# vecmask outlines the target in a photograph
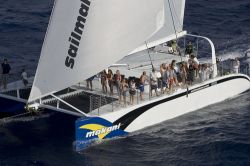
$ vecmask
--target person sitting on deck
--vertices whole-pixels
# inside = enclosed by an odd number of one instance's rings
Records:
[[[127,79],[125,78],[123,78],[120,84],[120,90],[119,101],[120,105],[122,100],[123,100],[124,106],[125,108],[126,106],[126,95],[128,87]]]
[[[158,96],[157,89],[158,88],[157,85],[158,80],[157,75],[157,73],[153,67],[152,72],[150,76],[150,95],[152,98],[152,92],[154,89],[156,96]]]
[[[185,50],[185,54],[191,55],[193,52],[193,46],[191,41],[190,40]]]
[[[172,46],[172,41],[168,41],[166,44],[168,48],[168,53],[173,54],[174,52]]]
[[[110,94],[113,95],[113,83],[114,85],[113,78],[113,73],[111,69],[109,69],[108,72],[107,76],[109,88],[110,88]]]
[[[7,60],[8,59],[4,59],[4,62],[2,64],[2,79],[3,87],[6,91],[7,87],[7,83],[9,75],[11,68]]]
[[[107,75],[106,70],[103,70],[101,73],[101,82],[103,94],[104,92],[106,95],[107,91]]]
[[[147,79],[147,76],[145,71],[143,71],[143,73],[140,78],[140,83],[139,87],[140,93],[140,99],[143,100],[144,100],[144,89],[145,83]]]
[[[28,78],[27,73],[24,68],[23,70],[22,68],[21,78],[23,83],[26,88],[28,84]]]
[[[178,54],[177,47],[177,41],[175,40],[172,41],[172,46],[173,54]]]
[[[133,78],[130,82],[130,88],[129,92],[130,96],[130,105],[134,105],[134,100],[136,92],[136,84]]]
[[[92,82],[95,76],[96,75],[92,76],[86,80],[87,84],[87,88],[92,91],[93,89],[92,90],[93,86]]]

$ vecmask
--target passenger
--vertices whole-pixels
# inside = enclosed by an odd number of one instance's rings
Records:
[[[4,59],[4,62],[2,64],[2,77],[3,89],[7,90],[5,89],[7,89],[7,84],[9,75],[11,68],[7,60],[8,59]]]
[[[187,71],[185,67],[184,63],[181,63],[180,68],[180,75],[182,84],[181,84],[183,88],[186,86],[187,75]]]
[[[198,67],[197,67],[195,71],[196,71],[195,76],[198,77],[199,70],[199,66],[200,64],[196,56],[194,54],[193,57],[194,55],[194,60]]]
[[[121,81],[121,75],[119,70],[116,70],[116,74],[114,76],[114,86],[116,86],[118,95],[119,95],[119,91],[120,93],[119,89]]]
[[[92,76],[86,80],[87,84],[87,88],[92,91],[93,89],[92,90],[93,86],[92,82],[95,76],[96,75]]]
[[[177,44],[176,40],[173,40],[172,42],[172,46],[173,54],[178,54],[177,48]]]
[[[168,49],[168,53],[173,54],[174,52],[172,46],[172,41],[168,41],[167,43]]]
[[[28,85],[28,78],[27,73],[24,68],[23,70],[22,68],[21,78],[25,87]]]
[[[177,80],[175,70],[174,71],[174,66],[172,65],[170,65],[169,70],[169,88],[170,92],[173,92],[174,89],[173,89],[177,82],[176,83]]]
[[[128,87],[128,84],[126,79],[124,78],[123,78],[120,84],[120,105],[122,100],[123,100],[124,104],[125,107],[126,105],[126,95]]]
[[[177,83],[178,83],[177,76],[178,73],[179,75],[179,70],[176,64],[176,60],[172,60],[172,61],[170,65],[171,69],[172,67],[175,73],[174,82]]]
[[[144,89],[145,83],[147,79],[147,76],[145,71],[144,71],[140,78],[140,83],[139,87],[140,93],[140,99],[143,100],[144,100]]]
[[[104,92],[106,95],[107,91],[107,75],[106,70],[103,70],[101,73],[101,82],[103,94]]]
[[[240,62],[238,58],[235,58],[233,62],[233,73],[234,73],[238,74],[239,72],[240,66]]]
[[[213,78],[213,65],[211,64],[207,64],[208,71],[207,75],[207,79]]]
[[[133,105],[134,105],[134,99],[136,92],[136,84],[133,78],[130,82],[130,88],[129,92],[130,96],[130,104]]]
[[[222,73],[223,69],[222,71],[221,59],[217,58],[216,59],[216,63],[218,71],[218,75],[222,76],[224,74]]]
[[[188,55],[186,54],[191,55],[193,52],[193,46],[191,41],[190,40],[185,50],[185,54]]]
[[[152,72],[150,76],[150,95],[152,98],[152,92],[154,89],[156,96],[158,96],[157,89],[157,81],[158,83],[157,73],[153,67]]]
[[[169,67],[166,63],[165,65],[164,69],[165,68],[162,78],[162,93],[163,93],[167,92],[169,85],[169,81],[168,83],[169,77]]]
[[[163,90],[163,83],[162,85],[163,80],[161,79],[163,79],[163,75],[165,71],[165,64],[164,63],[160,65],[160,76],[158,80],[158,86],[161,90],[162,92]]]
[[[113,73],[111,69],[109,69],[108,72],[107,76],[109,88],[110,88],[110,94],[113,95],[113,83],[114,85],[113,78]]]
[[[198,67],[198,65],[194,59],[195,58],[193,54],[191,54],[190,59],[188,61],[189,66],[188,69],[188,82],[191,86],[194,81],[195,79],[195,72]]]
[[[206,64],[202,64],[200,68],[200,77],[202,82],[206,81],[207,79],[208,69]]]
[[[205,72],[206,70],[205,80],[211,79],[210,78],[210,76],[213,72],[212,66],[207,65],[209,64],[204,64]]]

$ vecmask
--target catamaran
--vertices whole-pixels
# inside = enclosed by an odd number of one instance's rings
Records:
[[[77,116],[80,118],[76,120],[76,150],[81,150],[89,146],[94,141],[117,137],[154,125],[204,107],[236,96],[250,89],[250,76],[223,71],[218,74],[216,56],[214,44],[209,38],[197,35],[192,35],[183,30],[185,0],[78,0],[56,0],[53,9],[41,53],[35,77],[31,88],[12,88],[12,90],[1,93],[2,98],[27,104],[27,109],[39,110],[43,108]],[[176,88],[172,93],[159,95],[154,97],[150,95],[150,85],[145,85],[145,100],[139,100],[139,92],[137,88],[135,104],[120,106],[117,92],[113,95],[104,93],[100,90],[100,83],[97,77],[93,80],[93,91],[86,88],[85,80],[105,69],[119,70],[126,77],[139,77],[143,70],[150,74],[152,66],[156,67],[163,63],[169,63],[173,60],[180,62],[185,61],[185,52],[179,48],[177,55],[168,51],[169,47],[163,44],[176,39],[178,46],[181,40],[185,48],[186,38],[196,38],[200,41],[209,43],[210,58],[204,61],[210,65],[211,73],[208,80],[198,81],[184,88]],[[29,92],[23,96],[23,89]],[[197,46],[196,57],[200,54]],[[90,100],[86,105],[86,98]],[[15,91],[14,95],[9,95]]]

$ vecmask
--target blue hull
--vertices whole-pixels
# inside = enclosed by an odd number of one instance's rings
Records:
[[[13,100],[4,98],[2,97],[0,97],[0,119],[6,117],[12,116],[24,113],[25,111],[24,106],[25,108],[25,103],[23,102]]]

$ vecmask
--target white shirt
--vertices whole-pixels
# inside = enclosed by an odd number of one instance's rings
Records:
[[[199,62],[196,56],[194,59],[194,60],[199,66]]]

